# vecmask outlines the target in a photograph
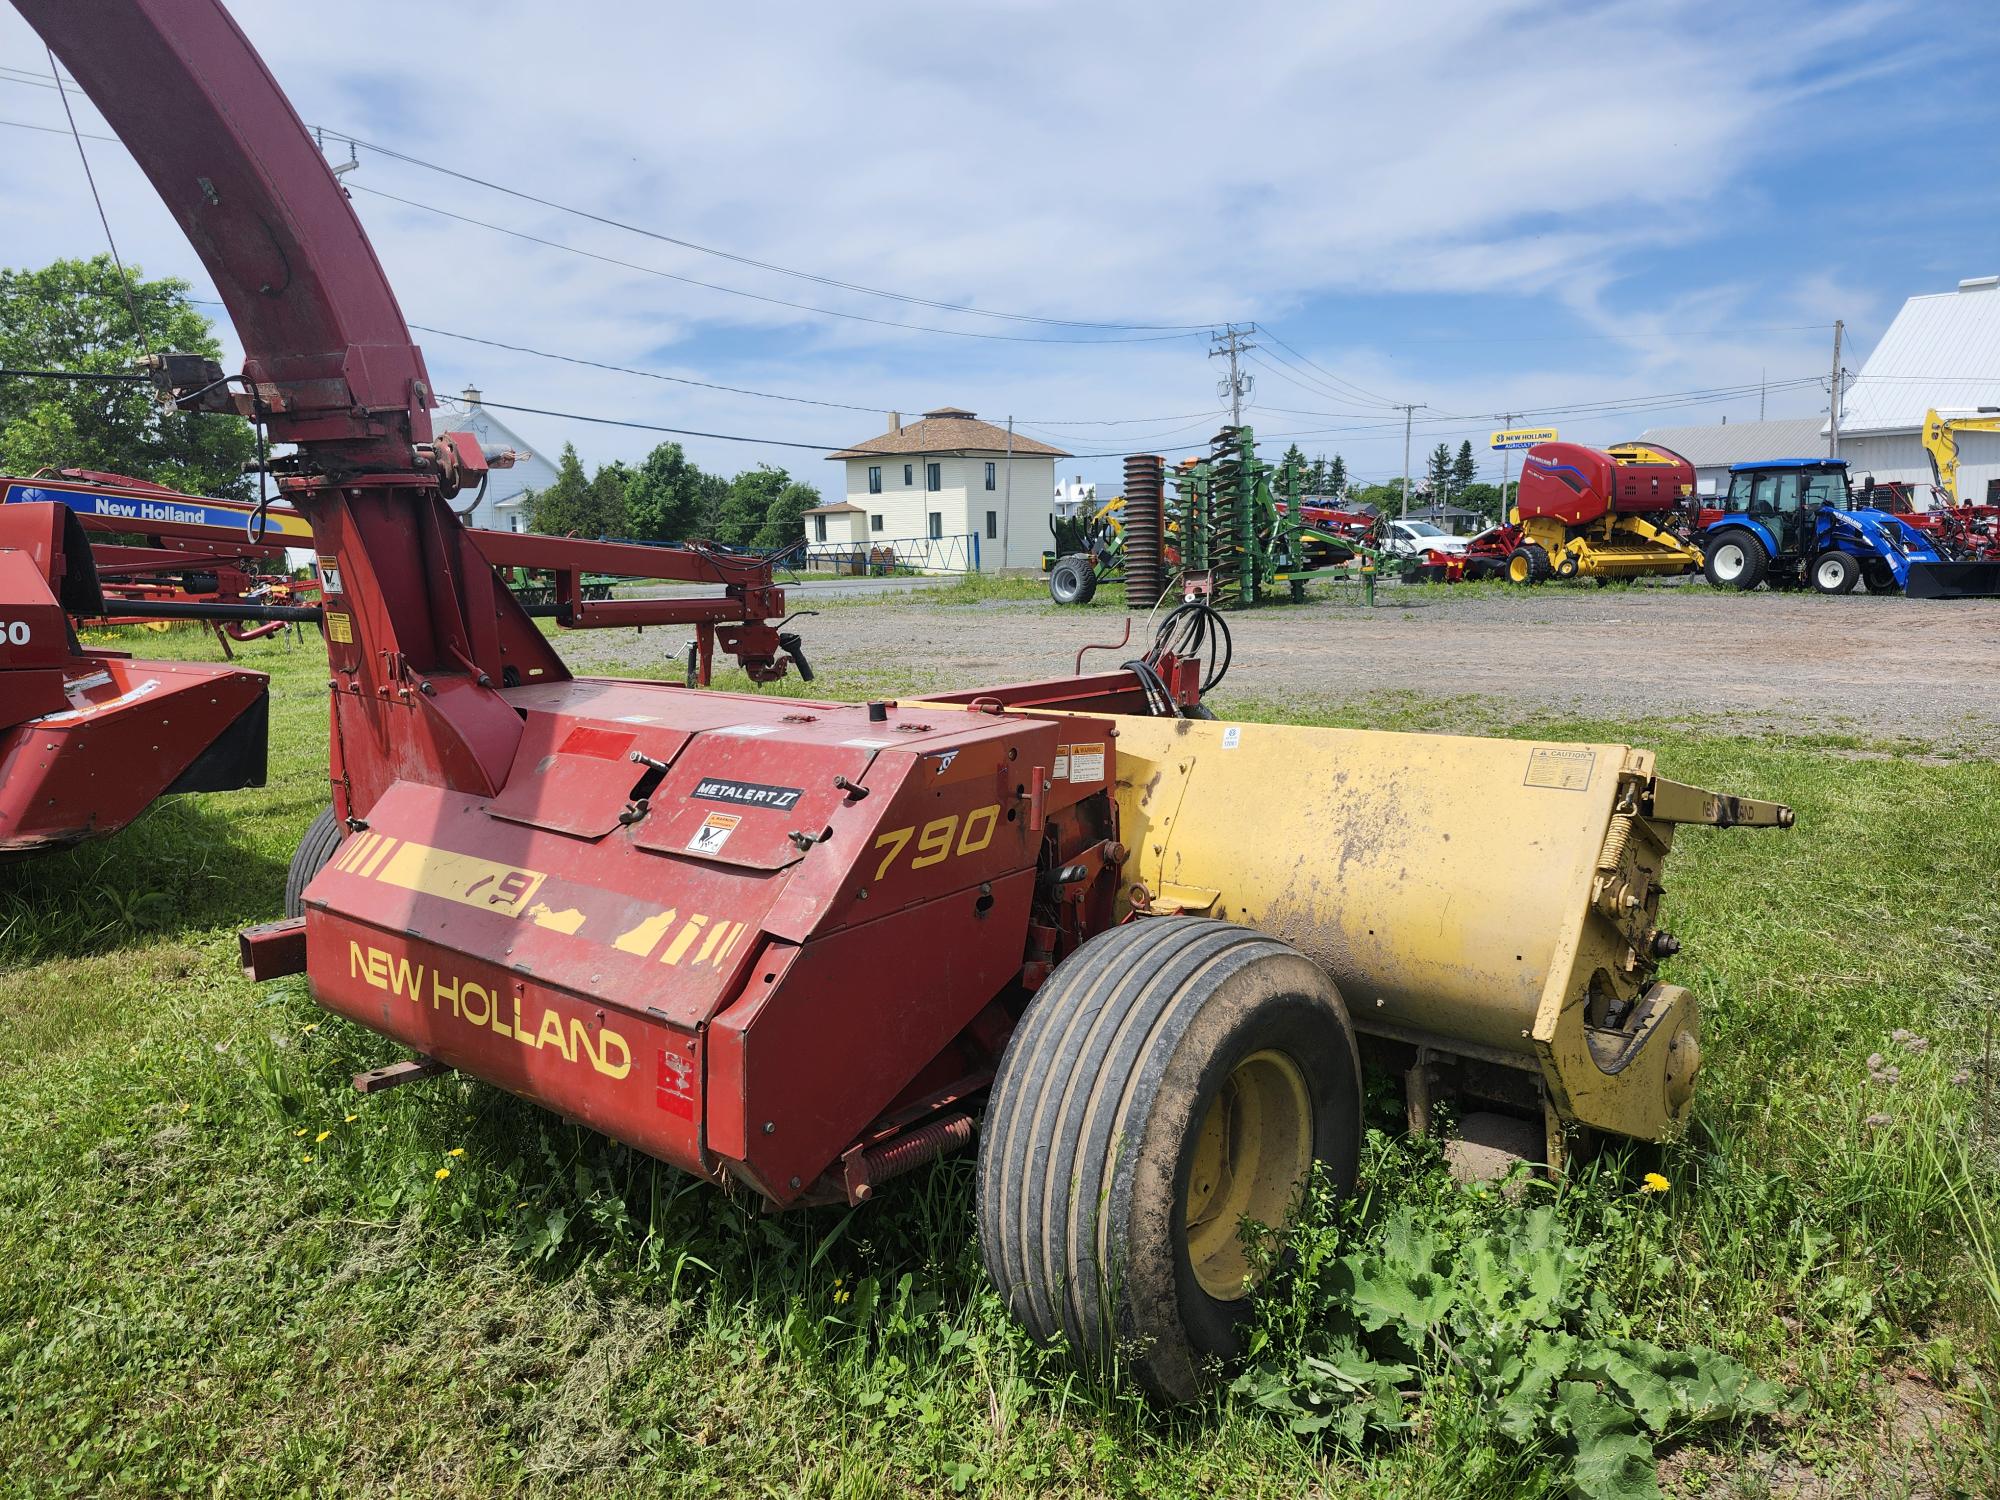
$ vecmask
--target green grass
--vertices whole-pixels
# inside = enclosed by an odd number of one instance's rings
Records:
[[[297,980],[256,988],[235,971],[235,928],[277,914],[288,852],[325,797],[323,663],[313,642],[242,652],[274,675],[272,783],[263,790],[165,803],[120,837],[0,870],[0,1493],[627,1493],[1560,1494],[1570,1441],[1554,1430],[1510,1437],[1448,1344],[1428,1353],[1403,1388],[1401,1426],[1353,1445],[1300,1433],[1240,1395],[1192,1412],[1161,1412],[1023,1342],[996,1303],[973,1245],[969,1160],[903,1180],[871,1207],[758,1219],[714,1191],[507,1096],[452,1077],[363,1099],[346,1082],[396,1049],[312,1005]],[[1540,1203],[1591,1262],[1589,1317],[1602,1335],[1715,1349],[1784,1389],[1775,1412],[1677,1433],[1663,1446],[1666,1483],[1679,1494],[1791,1493],[1816,1476],[1854,1494],[1987,1494],[2000,1487],[1993,1135],[1980,1132],[1981,1040],[2000,975],[2000,762],[1726,737],[1709,726],[1517,718],[1489,703],[1399,697],[1290,707],[1302,722],[1635,740],[1657,748],[1666,775],[1793,803],[1793,832],[1684,830],[1667,876],[1669,920],[1686,945],[1667,973],[1702,997],[1706,1059],[1694,1131],[1677,1146],[1610,1155],[1524,1206],[1449,1184],[1432,1143],[1397,1138],[1381,1092],[1362,1198],[1310,1226],[1328,1245],[1379,1258],[1396,1214],[1510,1237]],[[1301,1281],[1284,1306],[1300,1341],[1342,1311]],[[853,697],[928,685],[883,677],[820,682],[815,691]],[[131,643],[153,654],[210,654],[189,632]],[[1673,1183],[1657,1198],[1637,1192],[1646,1170]]]

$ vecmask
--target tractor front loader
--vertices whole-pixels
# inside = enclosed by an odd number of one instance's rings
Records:
[[[1235,1354],[1259,1276],[1243,1225],[1284,1226],[1315,1163],[1343,1187],[1359,1168],[1362,1049],[1382,1049],[1424,1098],[1456,1090],[1545,1122],[1555,1148],[1592,1129],[1655,1140],[1687,1120],[1700,1059],[1695,998],[1659,976],[1675,941],[1659,926],[1662,868],[1676,823],[1784,825],[1788,811],[1662,780],[1646,752],[1622,747],[1359,733],[1208,720],[1200,698],[1220,677],[1170,617],[1151,649],[1116,671],[869,705],[574,677],[472,546],[448,502],[471,455],[431,430],[431,382],[349,200],[262,63],[216,0],[14,0],[89,94],[185,227],[229,308],[246,355],[245,399],[291,455],[280,484],[311,526],[327,592],[332,807],[294,859],[297,916],[242,935],[250,974],[305,974],[317,1001],[417,1054],[357,1079],[368,1090],[457,1067],[773,1207],[868,1201],[897,1176],[979,1140],[979,1241],[996,1284],[1031,1331],[1122,1366],[1165,1396],[1195,1396],[1215,1358]],[[747,571],[716,601],[715,640],[763,682],[794,664],[779,591]],[[166,394],[184,404],[216,399],[219,373],[197,361],[166,371]]]

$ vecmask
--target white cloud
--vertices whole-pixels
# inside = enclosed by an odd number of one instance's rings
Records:
[[[1890,31],[1894,8],[1440,1],[1420,6],[1015,3],[968,6],[413,6],[377,0],[319,9],[263,0],[235,11],[305,119],[597,212],[835,278],[1043,316],[1178,322],[1274,316],[1311,358],[1365,387],[1452,411],[1483,411],[1588,393],[1719,385],[1805,354],[1812,340],[1747,335],[1706,349],[1661,344],[1676,321],[1773,323],[1755,282],[1660,295],[1637,322],[1611,310],[1629,256],[1702,237],[1759,163],[1823,128],[1799,102],[1816,87],[1805,70]],[[1190,412],[1211,400],[1215,373],[1199,340],[1089,348],[952,339],[814,317],[564,255],[363,195],[356,202],[412,320],[610,362],[905,411],[948,402],[1045,418]],[[476,380],[495,398],[713,430],[842,443],[879,430],[880,419],[660,384],[424,337],[439,387]],[[668,272],[878,317],[1032,334],[1060,331],[963,319],[767,273],[585,222],[364,152],[357,183]],[[1382,295],[1524,297],[1617,339],[1456,360],[1438,344],[1355,343],[1315,312],[1328,297]],[[0,175],[15,265],[95,251],[101,238],[68,141],[10,130]],[[90,147],[124,250],[151,270],[205,277],[164,211],[115,146]],[[640,453],[653,438],[524,417],[518,425],[538,445],[572,436],[593,459]],[[0,118],[60,124],[48,91],[8,86]],[[721,468],[767,456],[820,477],[812,460],[695,440],[690,451]],[[0,60],[27,69],[45,60],[29,30],[0,16]],[[1267,405],[1354,410],[1262,376]],[[1401,432],[1350,439],[1369,467],[1401,445]],[[1083,452],[1130,440],[1115,428],[1064,443]],[[1811,300],[1853,293],[1829,274]]]

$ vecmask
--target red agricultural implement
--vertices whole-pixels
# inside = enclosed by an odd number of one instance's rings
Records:
[[[59,848],[125,827],[160,795],[262,785],[267,735],[267,680],[262,674],[225,667],[132,659],[124,652],[83,649],[71,628],[70,617],[102,615],[106,608],[82,526],[65,506],[49,503],[0,505],[0,858]]]
[[[243,934],[245,966],[258,978],[304,973],[317,1001],[419,1054],[358,1080],[367,1088],[456,1067],[772,1206],[865,1201],[896,1175],[980,1138],[979,1239],[996,1284],[1034,1335],[1108,1353],[1160,1392],[1192,1396],[1211,1357],[1232,1352],[1257,1279],[1243,1224],[1283,1225],[1314,1162],[1344,1186],[1358,1169],[1362,1048],[1404,1077],[1416,1126],[1444,1093],[1519,1113],[1542,1133],[1551,1163],[1593,1130],[1657,1140],[1686,1121],[1701,1057],[1695,997],[1657,973],[1677,944],[1659,925],[1660,872],[1678,824],[1786,825],[1789,810],[1672,783],[1645,750],[1211,722],[1199,702],[1221,665],[1176,655],[1178,618],[1120,671],[864,705],[574,677],[493,571],[512,562],[466,532],[448,502],[480,458],[431,428],[431,379],[346,195],[248,42],[214,0],[15,0],[127,145],[202,255],[246,350],[239,396],[209,361],[162,359],[156,373],[177,402],[252,411],[284,445],[278,484],[312,529],[326,596],[332,806],[294,860],[297,917]],[[632,623],[663,606],[691,611],[760,684],[797,661],[767,569],[706,553],[723,599],[572,601],[575,620]]]

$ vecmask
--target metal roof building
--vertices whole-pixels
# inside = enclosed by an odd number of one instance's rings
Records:
[[[1776,458],[1824,455],[1827,444],[1824,421],[1812,418],[1797,419],[1698,426],[1650,428],[1643,433],[1641,440],[1659,445],[1682,455],[1695,467],[1699,493],[1726,492],[1730,465]]]
[[[1909,297],[1843,394],[1838,450],[1859,489],[1869,479],[1913,485],[1922,501],[1933,474],[1920,437],[1927,411],[1967,413],[2000,405],[2000,275],[1961,280],[1955,291]],[[1696,466],[1700,490],[1726,490],[1728,464],[1827,453],[1829,445],[1828,421],[1823,417],[1789,421],[1650,429],[1644,437],[1684,454]],[[2000,433],[1960,434],[1959,500],[2000,500]]]
[[[1962,280],[1955,292],[1914,296],[1908,299],[1849,386],[1843,398],[1841,426],[1843,448],[1849,437],[1881,432],[1914,432],[1920,429],[1927,411],[2000,405],[2000,275]]]

